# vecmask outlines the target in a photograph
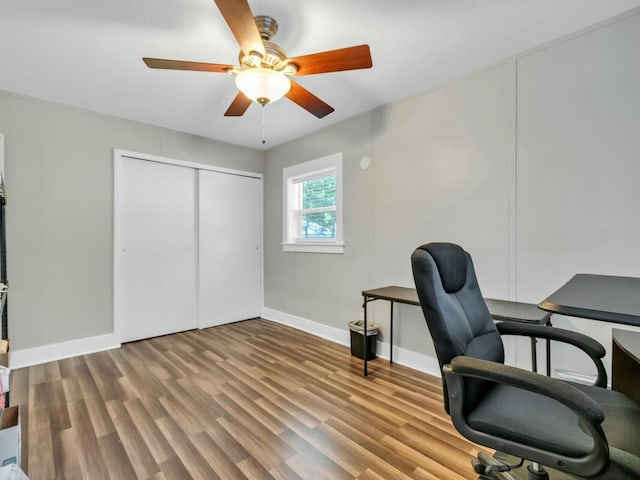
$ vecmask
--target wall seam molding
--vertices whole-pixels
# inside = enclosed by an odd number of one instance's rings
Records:
[[[518,302],[518,208],[518,138],[519,134],[518,125],[518,67],[519,61],[517,58],[514,63],[514,152],[512,186],[512,235],[512,267],[510,272],[512,279],[509,286],[512,290],[513,299]]]

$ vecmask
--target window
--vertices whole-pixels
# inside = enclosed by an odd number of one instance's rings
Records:
[[[283,171],[283,202],[284,206],[283,251],[330,253],[344,253],[344,246],[342,228],[342,153],[338,153],[282,169]]]

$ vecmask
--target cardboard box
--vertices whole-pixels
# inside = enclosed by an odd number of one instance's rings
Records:
[[[21,457],[21,447],[20,422],[18,406],[14,406],[5,409],[2,415],[2,419],[0,423],[0,465],[4,466],[13,463],[20,465]]]
[[[11,464],[0,468],[0,480],[29,480],[25,473],[15,464]]]

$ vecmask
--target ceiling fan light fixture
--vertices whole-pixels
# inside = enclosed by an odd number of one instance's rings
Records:
[[[237,74],[235,81],[236,85],[241,92],[250,99],[264,106],[269,103],[277,101],[285,95],[291,88],[291,82],[283,73],[267,68],[253,68],[243,70]]]
[[[240,47],[237,66],[221,64],[144,57],[143,61],[150,68],[225,73],[236,76],[236,84],[239,91],[224,115],[231,117],[240,117],[245,113],[253,101],[264,106],[279,99],[284,96],[316,117],[321,119],[334,111],[332,107],[287,76],[300,76],[372,68],[371,49],[365,44],[288,58],[285,51],[277,44],[271,41],[278,29],[278,24],[271,16],[254,16],[247,0],[214,0]]]

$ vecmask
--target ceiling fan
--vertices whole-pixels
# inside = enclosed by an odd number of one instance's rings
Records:
[[[242,116],[253,100],[264,106],[285,96],[320,119],[335,109],[288,77],[370,68],[372,63],[369,45],[361,45],[317,53],[291,58],[287,58],[284,50],[270,39],[277,33],[278,25],[274,19],[268,16],[253,16],[247,0],[214,0],[240,46],[239,62],[240,66],[151,58],[142,58],[146,65],[150,68],[228,73],[236,76],[236,84],[239,90],[224,116]]]

